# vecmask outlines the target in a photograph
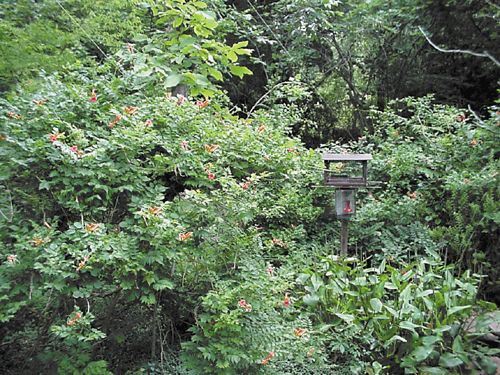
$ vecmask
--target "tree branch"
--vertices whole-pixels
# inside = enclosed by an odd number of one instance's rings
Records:
[[[478,57],[484,57],[489,59],[493,62],[494,62],[496,66],[500,66],[500,62],[493,56],[487,51],[483,51],[482,53],[476,52],[470,50],[452,49],[453,50],[444,49],[438,46],[434,43],[432,41],[425,33],[423,29],[419,26],[418,28],[423,35],[431,46],[440,52],[447,53],[456,53],[467,54],[472,55]]]

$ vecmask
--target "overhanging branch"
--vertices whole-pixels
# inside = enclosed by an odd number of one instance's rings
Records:
[[[420,25],[418,28],[423,35],[431,46],[440,52],[447,53],[457,53],[473,55],[473,56],[487,58],[494,62],[496,66],[500,66],[500,62],[493,56],[487,51],[483,51],[482,53],[469,50],[455,49],[444,49],[436,45],[426,34]]]

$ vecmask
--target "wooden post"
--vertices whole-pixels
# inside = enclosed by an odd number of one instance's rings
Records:
[[[341,247],[340,251],[342,257],[347,255],[348,241],[348,220],[343,219],[342,221],[341,219]]]

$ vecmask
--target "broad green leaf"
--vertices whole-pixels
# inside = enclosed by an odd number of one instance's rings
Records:
[[[372,308],[372,310],[376,312],[380,312],[382,310],[383,304],[380,300],[381,299],[376,298],[372,298],[370,301],[370,304]]]
[[[463,364],[463,362],[457,355],[450,353],[446,353],[442,354],[439,361],[439,365],[443,367],[449,368],[456,367],[462,364]]]
[[[432,345],[430,346],[420,346],[414,349],[412,353],[410,354],[414,356],[414,357],[417,362],[421,362],[427,359],[432,352],[433,351],[433,347]]]
[[[234,49],[238,49],[248,46],[248,41],[242,41],[240,42],[234,43],[231,48]]]
[[[318,291],[320,287],[324,285],[322,279],[315,274],[311,277],[311,282],[314,290],[315,292]]]
[[[464,306],[455,306],[448,309],[448,316],[460,311],[471,308],[471,305],[466,305]]]
[[[244,75],[251,75],[253,74],[252,71],[247,68],[248,67],[232,65],[230,68],[231,73],[239,77],[239,78],[243,78]]]
[[[227,58],[233,63],[234,63],[238,60],[238,56],[237,55],[234,51],[230,50],[227,54]]]
[[[421,374],[424,375],[448,375],[449,373],[448,371],[443,369],[439,367],[422,367],[421,370]]]
[[[441,341],[441,338],[436,336],[426,336],[422,338],[422,342],[424,346],[430,346],[436,343],[436,342]]]
[[[395,335],[392,337],[384,343],[384,347],[388,347],[389,346],[393,343],[397,341],[399,341],[405,343],[408,341],[404,338],[398,335]]]
[[[207,8],[208,5],[205,2],[201,1],[196,1],[192,4],[195,6],[200,9],[204,9]]]
[[[174,87],[178,85],[181,81],[182,79],[182,75],[177,73],[170,73],[165,81],[165,82],[164,86],[167,88]]]
[[[415,328],[419,328],[423,326],[419,325],[413,323],[409,321],[401,321],[399,325],[400,328],[411,331],[416,334],[417,333],[415,329]]]
[[[303,302],[307,305],[312,306],[316,305],[320,300],[319,296],[318,296],[315,294],[306,294],[303,298]]]
[[[223,80],[223,76],[221,72],[214,68],[210,67],[208,69],[210,75],[218,81],[222,81]]]
[[[172,24],[173,27],[176,28],[180,26],[184,20],[182,17],[179,17],[175,18]]]
[[[351,324],[355,319],[354,315],[350,314],[346,314],[336,313],[334,314],[339,317],[341,319],[345,321],[346,323]]]

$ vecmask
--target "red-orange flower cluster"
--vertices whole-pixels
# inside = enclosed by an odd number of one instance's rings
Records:
[[[74,153],[79,156],[81,156],[83,154],[81,150],[78,149],[78,146],[74,145],[70,147],[70,151]]]
[[[205,149],[208,153],[212,153],[219,148],[219,145],[215,144],[205,144]]]
[[[196,102],[196,105],[201,109],[207,107],[209,104],[210,103],[209,100],[202,101],[200,100]]]
[[[14,112],[11,111],[7,113],[7,115],[9,118],[16,119],[21,119],[22,116]]]
[[[34,103],[38,106],[42,106],[49,100],[47,99],[42,99],[40,100],[33,100]]]
[[[59,139],[58,138],[62,136],[64,134],[60,133],[52,133],[54,134],[50,134],[49,137],[50,142],[54,143],[55,142]]]
[[[238,301],[238,306],[243,309],[247,312],[251,312],[252,311],[252,307],[251,304],[247,303],[246,300],[242,299]]]
[[[91,95],[89,99],[90,102],[93,103],[97,102],[97,95],[95,91],[95,89],[92,89]]]
[[[262,366],[263,365],[267,365],[271,359],[275,356],[275,354],[272,350],[266,357],[266,358],[261,361]]]
[[[297,337],[302,337],[306,332],[307,334],[307,329],[301,328],[296,328],[294,331],[294,335]]]
[[[124,112],[128,115],[132,116],[138,112],[139,108],[134,106],[128,106],[124,108]]]
[[[100,224],[96,223],[87,223],[85,229],[86,231],[91,233],[97,231],[100,226]]]
[[[122,115],[121,114],[117,114],[113,120],[108,124],[109,128],[113,128],[122,118]]]
[[[82,315],[80,312],[77,312],[74,317],[69,320],[68,320],[67,324],[68,326],[72,326],[75,325],[78,320],[81,319]]]
[[[88,260],[89,260],[89,256],[87,256],[89,255],[85,256],[83,260],[79,262],[78,266],[76,267],[76,271],[78,272],[84,268]]]
[[[272,277],[273,275],[274,277],[274,273],[275,269],[272,265],[268,265],[267,269],[266,267],[266,273],[267,271],[268,275]]]
[[[249,181],[245,181],[247,182],[241,183],[241,185],[240,185],[243,190],[248,190],[249,186],[250,188],[251,182]]]
[[[177,96],[178,100],[177,98],[177,103],[175,104],[180,105],[181,105],[186,101],[186,97],[182,95],[179,95]]]
[[[157,215],[163,210],[161,209],[163,208],[154,206],[149,208],[148,207],[148,212],[153,215]]]
[[[286,308],[290,307],[291,305],[291,300],[288,293],[285,293],[285,294],[283,302],[283,306]]]
[[[33,246],[36,247],[37,247],[43,244],[44,242],[44,240],[42,238],[36,237],[34,238],[30,241]]]
[[[185,241],[192,237],[193,236],[193,232],[186,232],[184,233],[180,233],[178,237],[179,240],[181,241]]]
[[[272,241],[273,245],[275,245],[283,248],[287,248],[287,244],[283,241],[282,240],[277,238],[273,238]]]

